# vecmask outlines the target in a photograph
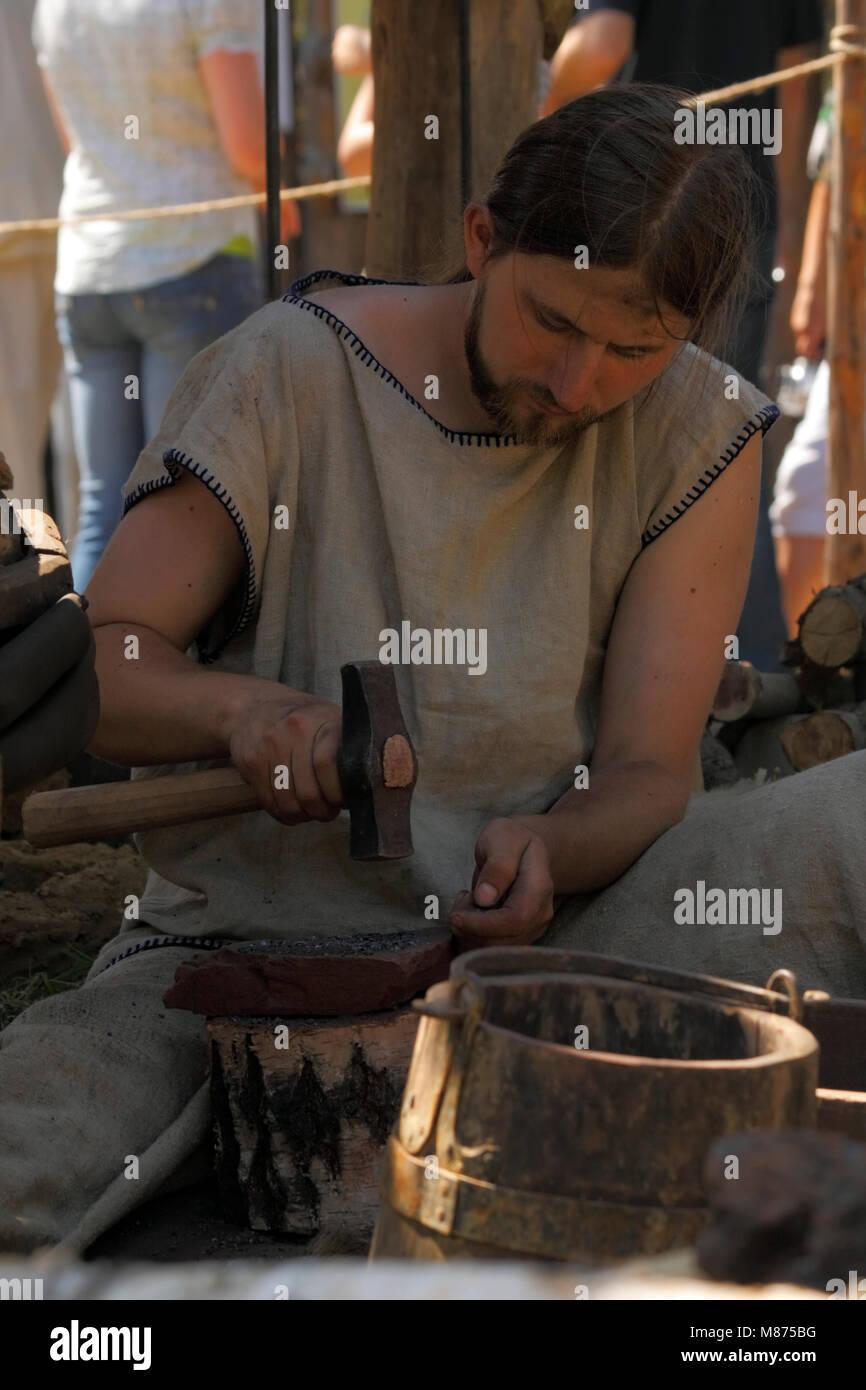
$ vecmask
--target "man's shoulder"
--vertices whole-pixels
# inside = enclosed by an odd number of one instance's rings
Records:
[[[635,415],[645,414],[657,425],[665,418],[678,421],[684,426],[710,428],[715,420],[725,421],[732,416],[731,405],[744,399],[754,410],[770,402],[763,392],[739,373],[733,365],[688,341],[683,346],[666,369],[637,400],[641,410]]]
[[[339,354],[339,335],[322,322],[323,313],[312,302],[287,296],[266,303],[205,350],[201,357],[213,357],[212,367],[220,370],[231,367],[258,377],[291,378],[292,364],[320,361]]]
[[[338,336],[361,342],[367,348],[377,355],[400,346],[407,324],[417,309],[417,296],[423,296],[430,288],[414,281],[387,281],[335,271],[317,271],[293,284],[285,298],[286,302],[308,312],[309,316],[325,320]]]
[[[634,403],[632,443],[634,468],[639,487],[654,496],[669,487],[671,498],[689,495],[702,488],[738,455],[755,434],[765,434],[779,416],[778,406],[727,362],[688,342],[662,375]]]

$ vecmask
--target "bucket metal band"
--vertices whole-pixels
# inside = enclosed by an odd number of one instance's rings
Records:
[[[584,1258],[594,1249],[604,1248],[610,1257],[626,1256],[639,1249],[648,1254],[690,1244],[709,1218],[708,1209],[652,1206],[606,1202],[570,1196],[511,1189],[441,1168],[437,1156],[413,1156],[393,1134],[390,1138],[382,1194],[396,1212],[434,1232],[532,1256],[564,1260]]]

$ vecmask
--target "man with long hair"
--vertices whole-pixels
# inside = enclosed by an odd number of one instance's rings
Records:
[[[575,903],[601,904],[652,847],[672,843],[677,874],[695,872],[675,851],[692,789],[701,733],[745,593],[759,496],[762,435],[779,412],[757,389],[709,354],[748,283],[750,169],[738,149],[676,143],[677,92],[638,85],[589,95],[526,129],[506,155],[486,199],[464,210],[465,262],[441,283],[389,283],[319,271],[200,354],[186,371],[126,487],[126,513],[88,591],[102,693],[102,717],[92,751],[136,766],[134,777],[230,759],[259,796],[261,812],[143,834],[138,842],[151,871],[138,916],[103,950],[82,990],[32,1007],[6,1031],[0,1073],[5,1095],[0,1173],[7,1243],[65,1240],[80,1248],[163,1181],[200,1141],[207,1125],[207,1048],[200,1018],[161,1005],[178,964],[215,941],[364,933],[423,925],[437,902],[465,943],[554,941],[575,927]],[[360,864],[347,857],[338,766],[340,664],[377,654],[395,664],[402,706],[421,764],[413,811],[414,857],[396,864]],[[710,942],[671,926],[673,904],[666,898],[642,956],[672,962]],[[727,974],[761,973],[763,935],[727,939]],[[451,660],[435,659],[434,634],[449,631]],[[124,1181],[124,1156],[139,1155],[141,1182]],[[735,837],[736,806],[720,839]]]

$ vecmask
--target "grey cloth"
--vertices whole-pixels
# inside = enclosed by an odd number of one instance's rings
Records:
[[[203,1018],[187,1011],[166,1009],[162,1000],[180,962],[197,954],[193,948],[170,947],[134,954],[103,971],[106,962],[154,932],[139,929],[105,945],[81,989],[47,998],[29,1008],[0,1034],[0,1251],[27,1251],[61,1242],[79,1252],[117,1221],[155,1193],[196,1150],[209,1133],[208,1049]],[[138,1177],[125,1176],[135,1171],[130,1159],[138,1159]]]
[[[866,854],[863,847],[866,818],[866,750],[764,786],[746,784],[693,797],[684,821],[661,836],[619,880],[589,900],[572,900],[561,907],[542,944],[624,957],[764,985],[774,969],[793,969],[801,988],[821,988],[841,997],[866,997]],[[750,911],[747,922],[678,924],[676,892],[687,888],[698,895],[697,883],[724,890],[730,916],[730,890],[781,890],[781,931],[766,931]]]

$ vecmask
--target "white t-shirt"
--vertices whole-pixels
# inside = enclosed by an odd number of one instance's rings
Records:
[[[38,0],[33,23],[33,38],[39,64],[46,70],[73,147],[66,161],[60,216],[67,217],[213,199],[251,192],[248,184],[232,171],[220,145],[207,95],[198,70],[198,60],[216,50],[262,52],[261,0]],[[237,237],[256,238],[255,212],[251,207],[178,217],[120,222],[110,218],[59,230],[56,288],[59,293],[108,293],[140,288],[181,275],[202,264]]]

